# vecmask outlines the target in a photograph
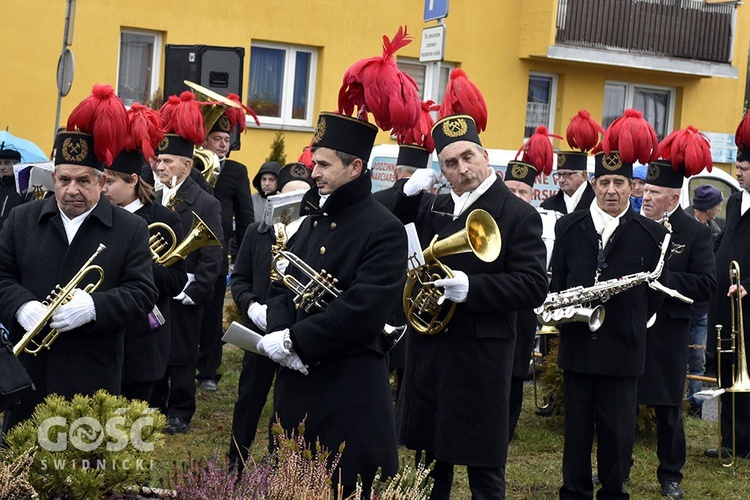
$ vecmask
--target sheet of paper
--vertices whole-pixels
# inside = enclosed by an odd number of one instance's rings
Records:
[[[252,330],[236,322],[232,322],[222,338],[223,341],[231,344],[243,349],[257,354],[264,355],[258,351],[257,346],[258,342],[263,338],[263,336]]]

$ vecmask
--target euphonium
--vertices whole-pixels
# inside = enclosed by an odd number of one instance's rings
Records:
[[[747,355],[745,348],[744,329],[741,290],[740,267],[738,261],[731,261],[729,270],[730,276],[730,285],[736,286],[736,291],[731,297],[731,332],[730,349],[722,349],[721,328],[717,326],[717,382],[721,388],[721,356],[725,353],[734,354],[734,361],[732,367],[732,386],[724,391],[732,394],[732,451],[730,462],[723,462],[721,423],[721,397],[718,404],[719,460],[722,466],[729,467],[736,462],[736,410],[735,393],[750,393],[750,376],[748,372]]]
[[[86,285],[84,291],[89,293],[97,289],[104,280],[104,271],[99,265],[90,265],[96,257],[107,248],[104,244],[99,244],[98,248],[82,267],[64,287],[56,286],[42,304],[47,308],[45,313],[14,347],[13,352],[18,357],[23,351],[36,356],[42,348],[49,349],[60,333],[54,329],[50,330],[40,343],[33,340],[46,326],[59,307],[70,301],[75,290],[89,272],[99,272],[99,280],[95,283]],[[29,344],[33,344],[34,348],[29,348]]]
[[[149,246],[154,262],[158,262],[161,257],[174,250],[177,243],[175,234],[171,227],[164,223],[158,222],[154,222],[148,226],[149,232],[153,231],[149,238]],[[169,242],[165,239],[160,230],[164,230],[170,238]]]
[[[211,230],[200,218],[195,212],[192,212],[193,216],[192,227],[184,239],[175,247],[165,254],[160,257],[156,262],[165,267],[169,267],[180,260],[184,260],[190,253],[200,248],[207,246],[216,246],[223,247],[220,241]]]
[[[452,301],[447,312],[443,313],[443,305],[440,299],[444,294],[433,285],[434,281],[443,278],[452,278],[454,275],[451,269],[441,263],[438,258],[471,251],[483,262],[492,262],[499,256],[502,243],[499,229],[495,221],[489,213],[477,208],[468,215],[464,229],[437,242],[437,236],[435,236],[427,249],[423,251],[424,264],[407,271],[407,277],[403,293],[403,305],[407,320],[412,327],[419,333],[430,335],[436,334],[445,328],[452,318],[457,304]]]
[[[228,107],[241,107],[239,104],[211,90],[193,82],[186,80],[184,82],[191,90],[195,94],[196,100],[202,103],[201,108],[204,119],[204,126],[207,135],[216,122]],[[218,177],[220,158],[210,150],[200,147],[194,149],[194,159],[199,159],[204,166],[202,172],[204,177],[209,184],[214,187]]]

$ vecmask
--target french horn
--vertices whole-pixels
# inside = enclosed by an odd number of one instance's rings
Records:
[[[168,250],[155,259],[155,262],[165,267],[169,267],[179,261],[186,259],[189,254],[197,249],[208,246],[223,246],[221,242],[210,229],[195,212],[192,212],[193,218],[191,229],[183,240],[175,246],[174,245]],[[152,256],[155,253],[152,247]],[[173,231],[171,236],[175,237]],[[152,228],[153,224],[148,227]]]
[[[447,327],[455,311],[456,303],[452,301],[446,311],[441,298],[445,296],[433,283],[440,278],[450,278],[454,276],[452,270],[440,262],[439,258],[460,253],[471,252],[484,262],[493,262],[499,256],[502,245],[500,231],[493,217],[485,210],[475,209],[468,215],[464,229],[438,241],[436,235],[427,249],[423,251],[424,264],[407,271],[407,277],[403,293],[403,307],[408,322],[419,334],[434,335]]]

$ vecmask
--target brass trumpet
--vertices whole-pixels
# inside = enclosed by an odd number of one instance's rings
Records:
[[[403,294],[403,306],[408,322],[417,332],[428,335],[433,335],[443,330],[451,320],[457,304],[452,301],[447,312],[443,313],[443,306],[440,299],[444,294],[431,283],[444,277],[450,278],[454,276],[452,270],[441,263],[438,258],[471,251],[483,262],[492,262],[499,256],[502,242],[499,229],[495,221],[489,213],[477,208],[468,215],[464,229],[439,241],[436,235],[427,249],[423,251],[424,264],[408,271]]]
[[[729,349],[722,349],[721,326],[717,324],[717,382],[721,388],[721,355],[725,353],[732,353],[735,357],[732,367],[732,386],[724,391],[732,394],[732,454],[729,462],[723,462],[721,423],[721,397],[718,403],[719,460],[722,466],[727,467],[733,466],[736,460],[736,410],[735,393],[750,393],[750,379],[745,348],[744,330],[742,306],[740,270],[739,262],[731,261],[729,270],[730,276],[730,285],[736,285],[736,290],[731,299],[731,337]]]
[[[71,300],[75,289],[83,280],[89,272],[99,272],[99,280],[95,283],[86,285],[84,291],[89,293],[97,289],[103,281],[105,275],[104,271],[99,265],[90,265],[96,257],[107,248],[104,244],[99,244],[98,248],[69,282],[62,288],[58,285],[48,296],[42,304],[46,307],[46,313],[37,322],[22,338],[14,347],[13,352],[18,357],[23,351],[35,356],[44,348],[49,349],[60,333],[55,329],[50,330],[40,343],[33,340],[46,326],[59,307]],[[29,348],[30,343],[33,347]]]
[[[223,246],[220,241],[210,229],[195,212],[192,212],[193,218],[192,226],[186,237],[176,246],[173,245],[168,251],[159,257],[155,258],[155,262],[165,267],[169,267],[180,260],[184,260],[190,253],[200,248],[207,246]],[[170,231],[174,242],[174,232],[169,228]],[[153,223],[149,228],[156,225],[161,223]],[[154,248],[152,247],[152,256],[154,253]]]

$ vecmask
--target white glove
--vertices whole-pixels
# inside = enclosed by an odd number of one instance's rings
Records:
[[[275,265],[277,270],[280,274],[285,275],[286,270],[289,264],[289,260],[285,258],[280,258],[282,259],[278,259]]]
[[[186,295],[185,291],[189,285],[195,281],[195,274],[191,273],[186,273],[188,278],[188,279],[182,291],[176,296],[172,298],[175,300],[181,302],[185,305],[195,305],[195,302]],[[187,296],[190,302],[186,304],[185,299]]]
[[[444,288],[444,296],[439,299],[438,304],[442,304],[447,299],[457,303],[462,303],[467,301],[469,289],[469,281],[468,277],[464,272],[456,270],[457,271],[453,271],[455,277],[436,280],[434,286]]]
[[[183,305],[188,306],[193,306],[197,304],[192,300],[190,296],[189,296],[183,292],[181,292],[182,297],[181,301]]]
[[[429,191],[432,187],[439,179],[441,175],[436,171],[431,168],[424,168],[416,170],[403,186],[403,191],[406,196],[413,196],[422,191]]]
[[[28,332],[43,318],[46,313],[46,307],[39,301],[33,300],[35,301],[29,301],[21,305],[17,311],[15,316],[20,325]]]
[[[289,369],[295,370],[301,373],[306,376],[308,375],[308,367],[304,364],[296,353],[292,352],[291,354],[283,358],[280,362],[281,365]]]
[[[265,332],[266,331],[267,323],[266,315],[267,307],[265,304],[261,304],[257,302],[252,302],[248,308],[247,313],[249,318],[257,327],[261,329]]]
[[[262,354],[264,354],[274,361],[278,363],[287,356],[291,354],[291,351],[284,346],[284,341],[285,337],[289,332],[288,328],[283,330],[275,331],[266,335],[258,342],[257,347],[258,351]]]
[[[94,303],[90,294],[80,289],[75,289],[72,297],[70,301],[60,307],[51,318],[50,327],[57,330],[62,333],[79,327],[96,319],[96,312]]]

